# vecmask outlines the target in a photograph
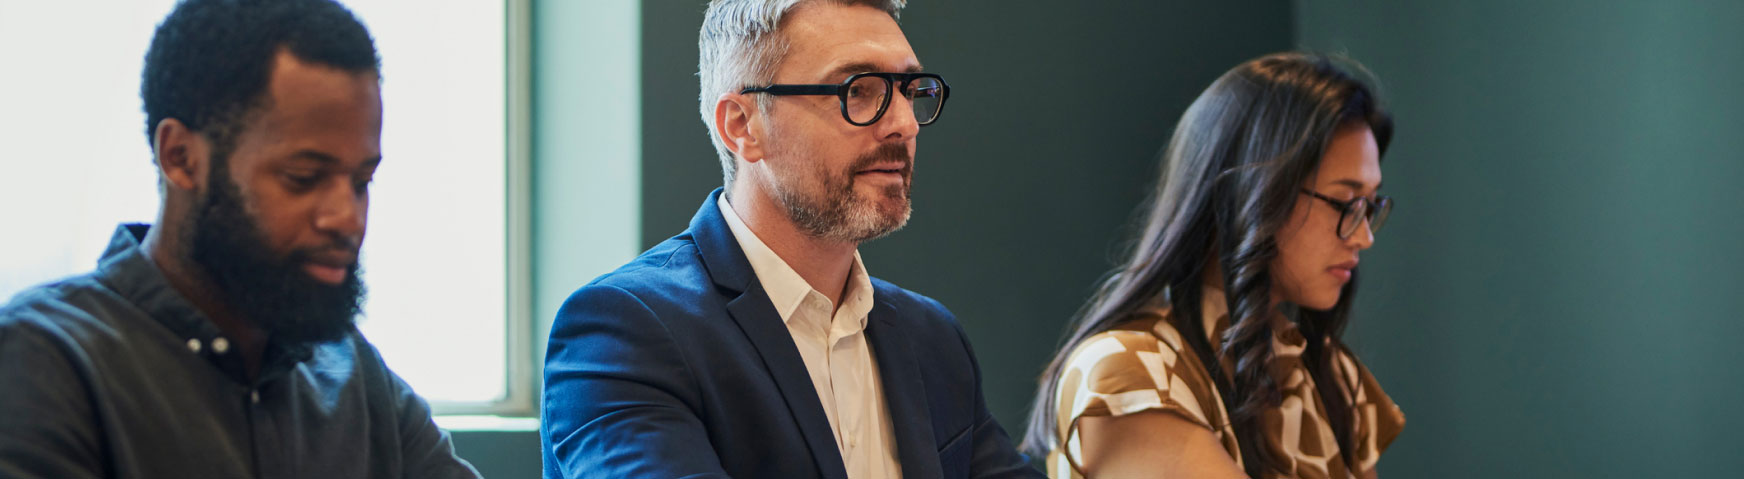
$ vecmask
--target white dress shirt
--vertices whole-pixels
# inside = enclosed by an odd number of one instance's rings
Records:
[[[873,302],[873,288],[857,250],[846,284],[839,309],[832,300],[814,289],[782,259],[758,238],[735,212],[724,194],[719,197],[718,205],[733,234],[794,340],[829,422],[849,477],[858,479],[902,477],[880,376],[864,332]]]

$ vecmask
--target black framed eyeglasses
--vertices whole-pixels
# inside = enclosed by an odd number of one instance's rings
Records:
[[[1393,198],[1386,196],[1360,197],[1347,201],[1338,200],[1305,188],[1301,192],[1339,208],[1341,212],[1337,233],[1340,239],[1349,239],[1366,218],[1370,234],[1379,231],[1384,224],[1393,205]]]
[[[920,126],[930,125],[938,119],[950,91],[949,87],[939,75],[928,73],[901,73],[868,72],[852,75],[840,84],[776,84],[760,87],[746,87],[740,94],[763,93],[779,96],[800,95],[833,95],[839,98],[843,116],[851,125],[868,126],[877,122],[888,109],[893,91],[901,91],[903,96],[911,101],[915,119]]]

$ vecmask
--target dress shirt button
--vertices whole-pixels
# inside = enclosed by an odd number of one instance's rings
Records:
[[[219,337],[212,340],[210,345],[213,352],[219,354],[223,354],[227,352],[228,348],[228,340],[222,337]]]
[[[190,351],[195,353],[199,353],[202,347],[201,342],[197,338],[193,338],[188,340],[186,344]]]
[[[251,403],[256,404],[260,403],[260,398],[258,390],[252,390],[250,395]]]

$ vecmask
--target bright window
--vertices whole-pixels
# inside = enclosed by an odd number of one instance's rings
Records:
[[[444,412],[506,412],[530,408],[531,375],[526,371],[525,312],[508,291],[512,279],[525,277],[524,261],[512,260],[522,233],[510,224],[525,201],[510,197],[511,172],[525,167],[509,160],[507,0],[344,0],[373,33],[381,56],[384,100],[383,164],[376,177],[362,262],[370,294],[360,326],[397,373]],[[143,56],[156,25],[174,5],[173,0],[113,0],[74,2],[0,0],[0,104],[0,157],[5,161],[0,183],[0,299],[35,284],[90,270],[118,222],[154,222],[159,198],[138,95]]]

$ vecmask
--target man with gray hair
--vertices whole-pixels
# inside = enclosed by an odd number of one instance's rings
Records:
[[[961,327],[939,302],[869,276],[856,250],[859,244],[899,230],[908,220],[917,134],[939,118],[950,89],[939,75],[925,73],[896,21],[904,1],[714,0],[708,8],[700,35],[701,113],[721,160],[726,186],[711,192],[685,231],[576,291],[557,313],[546,358],[542,435],[546,478],[607,477],[911,478],[1037,477],[983,404],[979,367]]]

